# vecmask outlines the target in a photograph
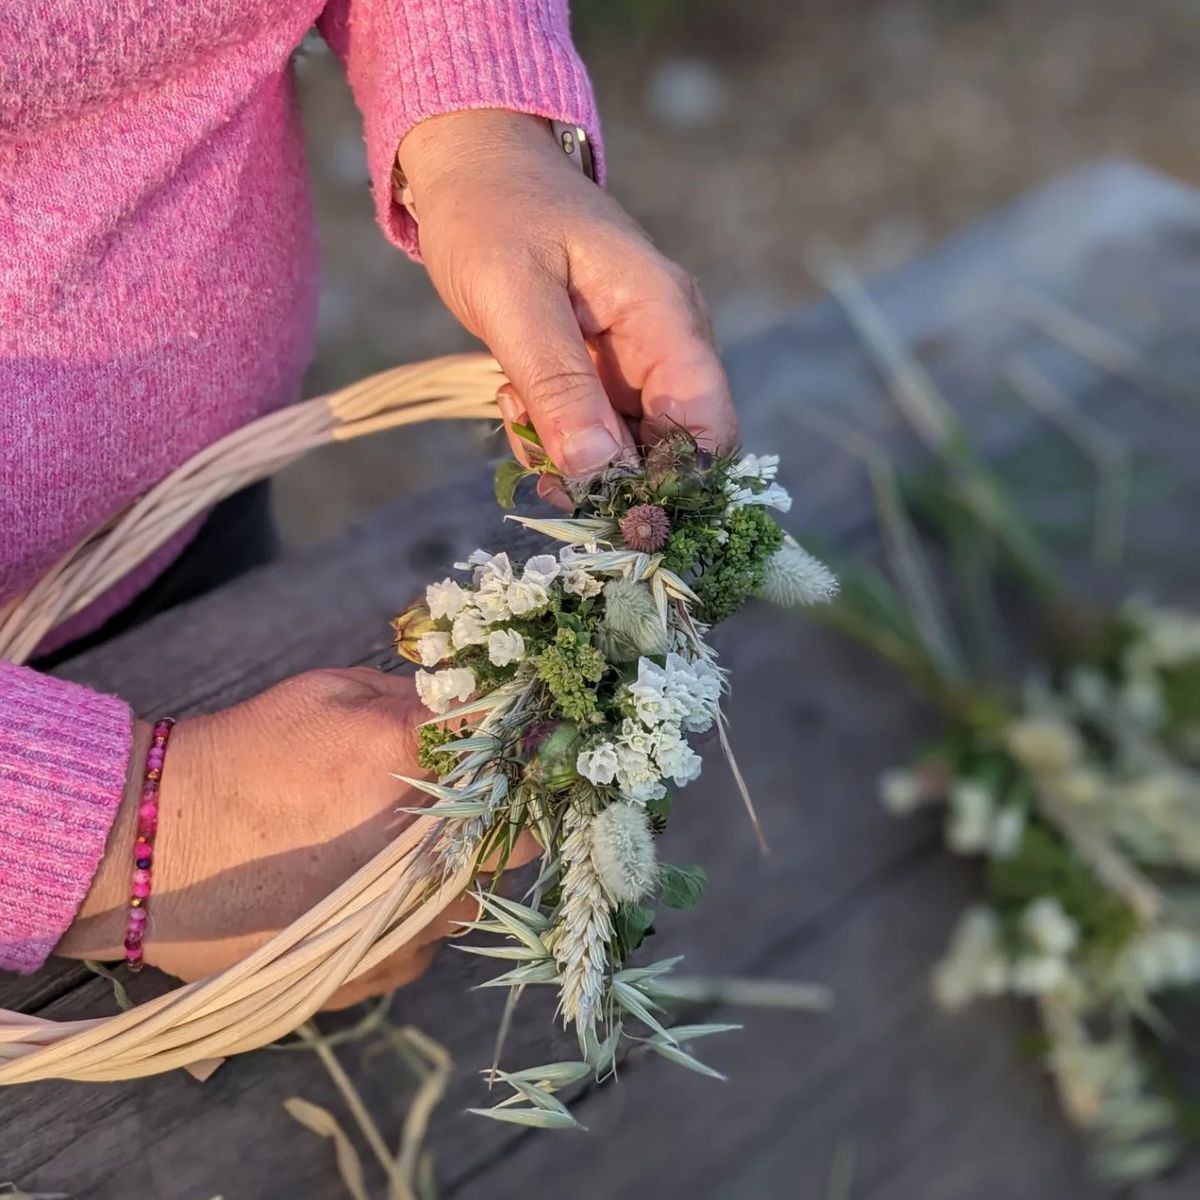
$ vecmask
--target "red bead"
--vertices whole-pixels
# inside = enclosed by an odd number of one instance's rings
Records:
[[[132,887],[132,897],[144,900],[150,896],[150,887],[149,883],[134,883]]]
[[[133,874],[132,881],[135,884],[149,884],[151,880],[151,876],[149,870],[143,869],[136,869]]]
[[[142,962],[143,952],[140,947],[136,949],[126,949],[125,954],[126,961],[130,968],[135,970],[140,969]]]
[[[135,950],[141,953],[142,945],[142,938],[140,933],[135,934],[132,930],[125,940],[124,945],[127,951]]]

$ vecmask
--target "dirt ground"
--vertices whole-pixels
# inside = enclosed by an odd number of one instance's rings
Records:
[[[1200,0],[819,0],[677,0],[577,0],[579,39],[601,102],[611,189],[669,253],[701,278],[723,345],[769,325],[813,291],[804,266],[805,247],[816,237],[834,240],[864,272],[891,268],[1021,192],[1081,162],[1103,155],[1126,155],[1194,184],[1200,178]],[[307,122],[325,271],[319,344],[306,392],[313,395],[385,366],[466,348],[471,342],[441,306],[421,271],[387,248],[373,224],[358,118],[335,58],[318,52],[303,54],[298,70]],[[388,435],[318,454],[282,474],[276,499],[285,539],[297,545],[329,535],[366,509],[433,480],[451,464],[497,452],[500,444],[479,428],[437,426]]]

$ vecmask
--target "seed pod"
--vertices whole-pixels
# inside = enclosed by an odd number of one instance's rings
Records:
[[[551,792],[560,792],[574,785],[579,778],[576,763],[582,739],[580,731],[576,725],[570,722],[560,722],[540,740],[532,761],[525,771],[525,778]]]
[[[422,666],[422,660],[418,647],[418,641],[423,634],[435,631],[437,627],[426,605],[422,602],[417,602],[393,619],[391,625],[393,632],[395,649],[399,655],[412,662]]]

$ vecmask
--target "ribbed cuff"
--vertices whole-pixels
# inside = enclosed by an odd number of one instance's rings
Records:
[[[379,222],[391,242],[417,258],[417,229],[409,214],[392,199],[391,176],[398,145],[419,121],[446,113],[487,108],[505,109],[577,124],[589,132],[599,178],[603,169],[598,117],[587,73],[571,41],[566,0],[406,0],[352,0],[345,52],[349,76],[363,115],[368,162]]]
[[[9,664],[0,664],[0,968],[27,973],[38,970],[71,924],[93,880],[123,796],[132,737],[132,712],[120,699]]]

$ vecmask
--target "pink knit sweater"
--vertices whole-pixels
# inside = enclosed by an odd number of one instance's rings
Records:
[[[103,0],[0,0],[0,601],[23,589],[72,546],[200,448],[257,416],[294,399],[312,347],[316,300],[314,244],[301,134],[288,58],[314,21],[345,64],[362,113],[378,218],[391,242],[412,252],[416,233],[390,197],[389,172],[399,141],[425,117],[467,108],[504,108],[596,126],[590,89],[569,37],[565,0],[328,0]],[[74,917],[102,855],[126,776],[132,717],[124,702],[20,668],[0,664],[0,967],[32,972],[45,960]],[[58,634],[60,641],[95,626],[143,588],[179,551],[176,543]]]

